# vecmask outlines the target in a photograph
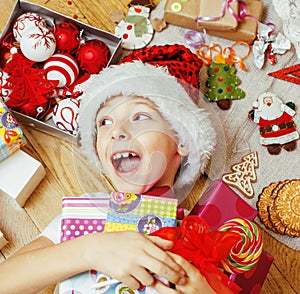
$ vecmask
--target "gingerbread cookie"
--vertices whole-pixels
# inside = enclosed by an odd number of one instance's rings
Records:
[[[284,186],[286,182],[279,182],[276,187],[273,191],[272,196],[272,202],[268,209],[269,215],[269,220],[271,221],[272,225],[272,226],[270,229],[277,233],[284,234],[285,234],[286,231],[286,227],[282,224],[280,219],[277,213],[277,211],[275,207],[275,200],[278,194],[278,191]]]
[[[237,188],[245,197],[249,198],[253,198],[254,194],[254,189],[253,191],[252,183],[256,181],[256,175],[255,170],[258,166],[258,161],[257,152],[252,152],[242,157],[242,162],[235,164],[231,167],[232,172],[223,174],[222,181],[229,185]]]
[[[271,230],[273,228],[273,224],[269,218],[269,209],[272,204],[273,204],[273,200],[272,195],[273,195],[273,191],[276,187],[278,184],[274,182],[269,185],[270,186],[264,187],[264,188],[261,194],[259,195],[257,204],[258,210],[258,214],[263,223],[266,227],[267,228]]]
[[[287,180],[280,182],[274,182],[264,188],[261,194],[259,195],[257,205],[259,218],[266,228],[271,230],[276,233],[293,237],[300,237],[300,179],[296,179],[294,180]]]
[[[279,191],[275,201],[275,207],[278,213],[278,215],[282,222],[285,226],[290,228],[295,231],[300,232],[300,180],[292,180],[284,185]]]

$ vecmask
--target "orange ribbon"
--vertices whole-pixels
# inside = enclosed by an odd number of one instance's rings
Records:
[[[196,51],[196,55],[203,61],[205,65],[209,66],[213,61],[214,60],[218,63],[226,63],[230,65],[237,64],[239,65],[242,70],[246,70],[246,66],[244,62],[245,58],[246,60],[250,54],[251,50],[251,48],[248,43],[241,41],[237,41],[239,42],[235,42],[232,46],[228,47],[224,47],[223,51],[221,46],[217,44],[208,45],[204,44]],[[246,54],[244,56],[240,57],[239,56],[233,48],[238,45],[245,46],[246,46],[247,50]],[[215,55],[213,54],[216,53]]]

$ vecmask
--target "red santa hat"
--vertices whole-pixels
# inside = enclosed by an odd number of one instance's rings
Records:
[[[96,75],[92,75],[88,81],[78,86],[78,89],[83,92],[78,122],[81,139],[81,144],[84,152],[91,162],[101,169],[101,164],[98,158],[95,146],[96,130],[95,122],[97,113],[101,104],[111,97],[118,95],[131,96],[138,96],[148,98],[155,104],[162,115],[171,125],[176,132],[178,136],[180,143],[187,147],[189,154],[185,165],[182,169],[174,185],[175,191],[180,192],[183,188],[187,189],[189,185],[193,185],[200,173],[203,173],[215,145],[216,140],[215,133],[208,115],[204,110],[197,107],[185,89],[190,89],[190,83],[188,87],[181,86],[184,82],[171,75],[166,67],[159,66],[155,66],[139,61],[133,61],[111,66]]]

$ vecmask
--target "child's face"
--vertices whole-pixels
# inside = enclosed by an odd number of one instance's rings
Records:
[[[171,187],[173,186],[175,174],[181,163],[181,157],[175,132],[170,128],[170,124],[163,118],[153,102],[147,99],[139,97],[133,97],[117,96],[110,99],[99,111],[97,115],[97,139],[96,146],[99,158],[105,172],[112,182],[118,191],[137,193],[143,193],[155,186],[169,185]]]

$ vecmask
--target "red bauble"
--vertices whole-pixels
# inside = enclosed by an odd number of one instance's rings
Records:
[[[89,40],[78,49],[77,54],[77,58],[79,65],[81,69],[86,71],[91,74],[95,74],[100,72],[108,63],[111,56],[111,52],[107,45],[102,41],[100,40]]]
[[[69,22],[63,22],[58,24],[57,24],[55,28],[55,34],[57,50],[63,52],[67,52],[67,53],[71,52],[77,48],[80,42],[80,32],[78,27],[73,24]]]

